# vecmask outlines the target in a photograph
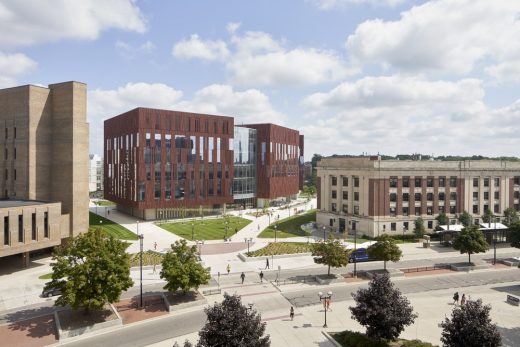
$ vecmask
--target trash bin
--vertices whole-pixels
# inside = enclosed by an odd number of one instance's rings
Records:
[[[423,241],[423,248],[429,248],[430,246],[430,236],[426,235],[425,234]]]

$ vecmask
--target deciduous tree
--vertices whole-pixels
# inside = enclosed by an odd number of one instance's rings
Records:
[[[386,271],[386,262],[389,261],[396,262],[400,260],[402,256],[402,252],[400,248],[396,245],[396,240],[392,238],[386,234],[384,234],[376,238],[376,243],[367,248],[367,252],[370,258],[377,260],[384,261],[384,268]]]
[[[205,269],[198,260],[196,245],[188,246],[186,240],[180,240],[171,245],[171,249],[165,255],[162,262],[162,269],[159,276],[167,282],[164,288],[171,292],[174,292],[180,289],[186,294],[192,288],[198,289],[200,285],[209,283],[210,278],[209,269]]]
[[[494,221],[494,217],[495,217],[493,213],[490,209],[487,209],[482,216],[482,221],[485,223],[490,223]]]
[[[405,327],[413,323],[418,314],[413,314],[413,308],[407,298],[403,296],[399,290],[395,288],[387,274],[378,275],[371,280],[367,289],[360,289],[352,295],[356,303],[356,307],[349,307],[352,314],[352,318],[356,320],[362,325],[366,327],[366,335],[372,338],[395,340],[405,328]]]
[[[489,347],[497,347],[501,345],[501,336],[496,325],[492,323],[489,314],[491,309],[491,305],[483,305],[481,299],[474,301],[468,301],[463,305],[454,308],[452,312],[451,319],[447,318],[440,324],[443,329],[441,340],[444,346],[449,347],[484,346]]]
[[[314,262],[318,264],[324,264],[328,266],[328,275],[330,275],[330,268],[333,267],[337,268],[345,266],[348,264],[348,258],[351,252],[343,247],[339,241],[332,238],[332,235],[328,240],[324,241],[320,241],[314,244],[312,248],[312,256],[314,256]]]
[[[520,221],[517,211],[513,208],[506,208],[503,213],[505,218],[504,219],[504,224],[506,224],[508,226],[512,224],[513,223]]]
[[[87,232],[71,239],[63,245],[56,248],[53,254],[51,266],[53,271],[51,280],[45,288],[61,288],[62,295],[56,301],[56,305],[64,306],[69,305],[74,309],[83,308],[87,315],[91,310],[102,309],[105,304],[118,301],[122,292],[132,286],[133,282],[130,276],[130,256],[126,252],[126,244],[106,234],[100,229],[92,229]]]
[[[470,226],[472,223],[472,218],[470,214],[466,211],[464,211],[460,214],[458,219],[461,224],[466,227]]]
[[[520,248],[520,221],[512,222],[509,226],[509,233],[510,238],[511,246],[518,248]]]
[[[449,220],[446,214],[447,213],[442,212],[435,218],[437,221],[439,226],[440,225],[445,225],[449,224]]]
[[[484,235],[477,225],[473,225],[463,229],[455,238],[453,244],[454,249],[459,250],[461,254],[468,253],[468,263],[471,263],[471,254],[478,253],[486,252],[489,248],[489,246],[485,239]]]
[[[415,233],[416,237],[421,238],[423,237],[425,233],[424,220],[420,217],[418,217],[414,222],[414,235]]]

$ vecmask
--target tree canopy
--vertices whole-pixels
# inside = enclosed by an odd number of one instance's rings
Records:
[[[69,305],[74,309],[83,308],[87,314],[93,309],[102,309],[106,304],[118,301],[122,292],[132,286],[133,282],[130,276],[130,255],[126,253],[126,244],[106,234],[100,229],[96,228],[69,240],[63,245],[57,247],[53,254],[51,266],[53,271],[51,280],[45,288],[60,288],[62,294],[56,301],[56,305],[64,306]]]
[[[458,219],[461,224],[466,227],[470,226],[472,223],[472,218],[470,214],[466,211],[464,211],[459,215]]]
[[[513,247],[520,248],[520,221],[512,222],[509,226],[510,238],[511,246]]]
[[[330,270],[331,266],[337,268],[345,266],[348,264],[348,258],[351,252],[343,247],[339,241],[334,239],[330,236],[328,240],[324,241],[320,241],[313,244],[312,251],[312,256],[314,256],[314,263],[328,265],[328,275],[330,275]]]
[[[248,308],[242,305],[240,296],[224,293],[224,300],[220,303],[216,303],[210,307],[204,309],[207,316],[207,321],[205,325],[198,334],[200,338],[197,347],[212,347],[216,346],[237,347],[247,346],[254,347],[266,347],[270,346],[270,335],[264,336],[266,323],[261,321],[261,317],[256,310]]]
[[[440,225],[448,225],[449,223],[449,219],[446,213],[442,212],[435,218],[437,221],[439,226]]]
[[[461,254],[468,253],[468,263],[471,263],[471,254],[477,253],[481,253],[486,252],[489,248],[489,246],[485,239],[484,235],[477,225],[473,225],[463,229],[455,238],[453,244],[454,249],[459,250]]]
[[[507,208],[506,208],[503,213],[505,218],[504,219],[504,224],[506,224],[508,226],[512,224],[513,223],[520,221],[520,219],[517,212],[514,208],[509,208],[511,207]]]
[[[193,288],[197,289],[200,285],[209,283],[210,277],[209,269],[205,269],[198,260],[196,245],[188,246],[186,240],[183,239],[171,245],[171,249],[165,255],[162,262],[162,269],[159,276],[167,282],[163,288],[173,293],[179,289],[186,293]]]
[[[351,295],[356,303],[356,307],[349,307],[352,314],[352,318],[356,320],[362,325],[366,327],[366,335],[372,338],[395,340],[405,328],[405,327],[413,323],[418,314],[413,314],[413,308],[407,298],[402,295],[399,289],[395,288],[388,275],[384,274],[382,275],[376,275],[370,282],[368,288],[364,289],[362,288]]]
[[[501,336],[496,325],[492,323],[489,314],[491,309],[491,305],[483,305],[481,299],[474,301],[467,301],[465,304],[455,308],[452,312],[451,319],[446,317],[444,321],[440,324],[443,329],[441,340],[444,346],[451,347],[482,346],[493,347],[497,347],[501,345]]]
[[[367,252],[370,258],[377,260],[384,261],[384,268],[386,271],[386,262],[389,261],[396,262],[400,260],[402,256],[402,252],[400,248],[396,245],[396,240],[387,235],[388,234],[383,234],[375,239],[377,242],[369,247],[368,246]]]
[[[414,235],[415,233],[416,237],[421,238],[423,237],[425,233],[424,220],[420,217],[418,217],[414,222]]]
[[[487,209],[482,216],[482,221],[485,223],[492,223],[494,221],[494,217],[495,217],[493,213],[490,209]]]

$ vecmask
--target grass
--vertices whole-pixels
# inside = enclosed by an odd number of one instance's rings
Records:
[[[99,201],[94,201],[94,205],[95,204],[99,206],[111,206],[115,205],[115,203],[111,201],[107,200],[97,200]]]
[[[193,240],[213,240],[224,239],[225,236],[229,237],[236,233],[234,231],[239,231],[251,222],[250,220],[238,217],[230,216],[225,218],[210,219],[171,223],[157,224],[162,228],[188,240],[192,240],[192,229],[193,231]],[[226,233],[226,220],[229,222]]]
[[[278,226],[277,227],[277,238],[287,238],[294,237],[307,236],[305,232],[301,229],[301,225],[306,224],[310,222],[316,221],[316,211],[314,210],[309,211],[309,212],[286,218],[282,220],[272,224],[267,228],[262,231],[258,236],[260,238],[274,238],[274,225]]]
[[[118,239],[127,240],[138,240],[137,235],[120,225],[110,220],[100,216],[91,212],[89,214],[89,227],[100,228],[105,232],[110,235]]]
[[[38,277],[39,279],[43,280],[52,279],[52,273],[47,273],[49,274],[45,274]]]
[[[248,255],[252,257],[266,256],[273,255],[285,254],[306,253],[312,251],[312,244],[305,243],[287,242],[278,242],[274,243],[270,243],[265,247],[249,253]]]
[[[161,265],[163,258],[163,254],[152,251],[147,251],[143,252],[143,266],[154,265]],[[134,253],[136,254],[131,254],[130,264],[132,268],[140,265],[140,260],[139,253]]]

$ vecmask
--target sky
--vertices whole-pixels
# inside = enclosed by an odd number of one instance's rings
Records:
[[[315,154],[404,154],[520,156],[520,0],[447,0],[425,1],[403,0],[229,0],[223,1],[115,0],[0,0],[0,88],[29,84],[44,85],[73,80],[86,83],[88,90],[87,118],[90,124],[90,153],[102,154],[103,121],[138,106],[233,116],[236,124],[271,122],[299,130],[305,137],[305,156],[308,161]]]

